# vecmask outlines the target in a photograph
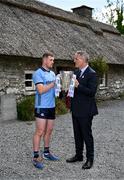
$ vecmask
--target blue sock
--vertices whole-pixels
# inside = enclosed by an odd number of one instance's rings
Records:
[[[38,151],[34,151],[33,154],[34,158],[38,158],[39,156],[39,152]]]
[[[44,153],[49,153],[49,147],[44,147]]]

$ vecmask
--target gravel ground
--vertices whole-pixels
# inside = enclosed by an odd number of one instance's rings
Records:
[[[31,162],[32,152],[32,136],[35,127],[34,122],[21,122],[17,121],[1,122],[0,125],[0,136],[1,134],[0,143],[0,180],[17,180],[21,179],[40,180],[70,180],[68,179],[76,180],[80,180],[84,179],[91,180],[109,180],[124,179],[124,100],[116,100],[114,101],[108,101],[104,102],[99,105],[99,115],[94,118],[93,125],[93,131],[95,143],[95,160],[93,168],[89,170],[81,170],[82,162],[71,164],[66,163],[65,159],[72,156],[70,155],[74,155],[74,143],[72,127],[71,119],[71,115],[69,114],[62,116],[57,117],[55,127],[53,134],[51,146],[52,152],[60,156],[61,160],[57,162],[52,162],[44,161],[45,166],[43,170],[39,170],[34,167]],[[41,143],[41,147],[43,147],[43,143]]]

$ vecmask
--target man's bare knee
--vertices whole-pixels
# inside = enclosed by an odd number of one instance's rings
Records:
[[[35,131],[35,135],[37,135],[41,137],[42,136],[44,136],[45,132],[45,130],[43,129],[38,129]]]
[[[50,135],[52,133],[53,129],[54,128],[49,128],[48,130],[47,128],[46,134]]]

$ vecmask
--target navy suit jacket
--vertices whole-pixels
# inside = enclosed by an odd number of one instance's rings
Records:
[[[80,78],[80,71],[78,70],[76,70],[74,74],[75,74],[77,79],[79,83],[78,87],[76,89],[75,87],[74,96],[75,97],[71,98],[71,110],[73,115],[79,117],[86,117],[93,116],[97,114],[98,114],[98,112],[95,100],[95,96],[97,89],[97,78],[96,73],[92,68],[88,66],[86,70],[84,72],[82,76]]]

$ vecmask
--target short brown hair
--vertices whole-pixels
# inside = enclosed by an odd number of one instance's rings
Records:
[[[53,53],[51,52],[45,52],[42,56],[42,61],[45,57],[46,58],[49,56],[54,57]]]

